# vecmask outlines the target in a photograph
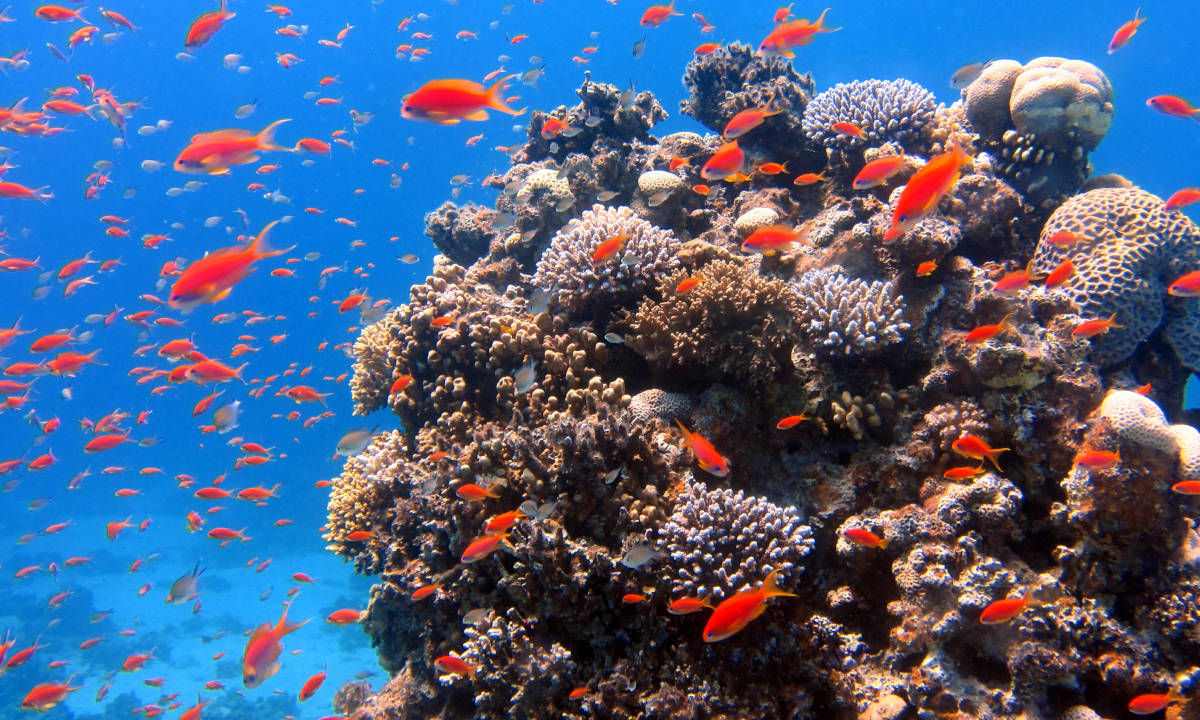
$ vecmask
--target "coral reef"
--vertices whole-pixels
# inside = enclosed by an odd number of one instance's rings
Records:
[[[1114,111],[1113,90],[1106,76],[1095,66],[1084,61],[1042,56],[1023,65],[1012,60],[994,60],[985,67],[979,77],[964,90],[966,117],[988,150],[999,156],[998,170],[1025,193],[1032,204],[1043,210],[1052,210],[1082,186],[1090,172],[1087,154],[1098,146],[1110,127]]]
[[[1122,326],[1090,340],[1093,360],[1105,366],[1124,361],[1165,322],[1164,335],[1186,367],[1200,371],[1200,307],[1193,299],[1168,297],[1165,288],[1182,275],[1200,268],[1200,229],[1184,215],[1164,210],[1162,199],[1137,188],[1100,188],[1080,194],[1057,209],[1044,226],[1034,260],[1034,271],[1047,274],[1069,257],[1075,267],[1074,277],[1063,289],[1083,319],[1116,317],[1115,322]],[[1049,241],[1062,232],[1075,233],[1086,240],[1065,248]]]
[[[1124,715],[1131,697],[1175,686],[1192,696],[1200,679],[1200,538],[1196,505],[1177,483],[1200,479],[1200,431],[1175,417],[1184,377],[1200,363],[1200,307],[1165,291],[1170,282],[1200,266],[1197,226],[1116,175],[1095,179],[1077,196],[1113,112],[1111,87],[1094,66],[1060,59],[991,62],[950,108],[907,80],[850,82],[812,99],[812,79],[737,42],[688,63],[684,111],[718,133],[735,113],[753,106],[781,111],[741,138],[754,162],[789,162],[788,173],[829,172],[827,181],[803,187],[768,171],[690,191],[721,138],[681,132],[658,140],[649,131],[665,114],[652,95],[585,80],[577,106],[530,114],[526,144],[509,149],[512,166],[483,183],[498,192],[495,207],[445,204],[426,218],[427,231],[445,254],[403,304],[359,333],[351,388],[357,414],[390,409],[402,427],[376,435],[331,484],[326,537],[331,550],[378,579],[362,622],[391,678],[379,691],[355,685],[339,694],[340,709],[358,720],[417,718],[646,718],[1087,720]],[[904,184],[931,157],[957,144],[973,161],[928,218],[893,242],[882,241]],[[702,632],[716,604],[735,597],[761,601],[738,633],[710,643]],[[844,180],[863,163],[904,149],[907,157],[888,184],[856,192]],[[804,239],[754,256],[739,249],[751,231],[782,224]],[[1086,340],[1072,336],[1078,324],[1115,315],[1120,326]],[[862,125],[868,144],[829,133],[834,120]],[[1076,273],[1056,289],[1040,281],[1068,258]],[[762,600],[765,579],[775,569],[785,596]],[[1169,707],[1170,717],[1196,717],[1192,700]],[[542,135],[551,116],[570,128]]]
[[[894,142],[909,153],[919,154],[928,150],[936,105],[933,94],[916,83],[903,79],[889,81],[871,80],[840,83],[814,97],[805,110],[802,124],[804,133],[812,142],[823,146],[840,159],[852,157],[868,147]],[[852,124],[862,131],[861,138],[838,132],[833,126],[839,122]]]

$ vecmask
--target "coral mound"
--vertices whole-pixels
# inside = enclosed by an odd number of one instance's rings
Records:
[[[1063,289],[1084,319],[1105,319],[1115,314],[1115,322],[1123,326],[1091,339],[1093,359],[1104,366],[1126,360],[1166,319],[1165,336],[1185,366],[1200,371],[1200,305],[1195,300],[1167,296],[1166,287],[1180,276],[1200,268],[1200,229],[1184,215],[1163,210],[1163,200],[1138,188],[1101,188],[1077,195],[1054,212],[1044,226],[1034,260],[1034,271],[1045,276],[1069,256],[1075,267],[1075,277]],[[1058,247],[1047,240],[1066,230],[1087,239],[1068,248]]]
[[[677,255],[680,244],[674,233],[657,227],[639,218],[627,207],[611,208],[596,204],[556,234],[538,262],[533,281],[534,286],[550,291],[553,305],[581,315],[601,315],[637,299],[657,284],[658,279],[675,271],[679,266]],[[619,236],[626,239],[610,257],[598,260],[593,257],[602,244]]]
[[[864,357],[876,354],[888,346],[902,342],[910,324],[902,320],[905,310],[903,295],[896,295],[892,281],[869,282],[847,276],[836,267],[806,272],[797,283],[797,293],[803,303],[801,317],[806,323],[806,331],[817,343],[817,351],[828,356]]]
[[[832,150],[847,153],[890,142],[897,143],[908,152],[918,154],[928,149],[936,105],[933,94],[919,85],[906,79],[892,80],[871,80],[840,83],[816,96],[804,112],[803,131],[811,141]],[[864,140],[840,133],[831,126],[838,122],[852,123],[863,131]]]

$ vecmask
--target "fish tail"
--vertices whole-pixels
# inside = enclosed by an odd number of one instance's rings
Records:
[[[1168,690],[1167,697],[1167,702],[1168,704],[1182,701],[1186,699],[1177,686],[1173,686]]]
[[[283,118],[273,122],[266,127],[255,136],[256,145],[259,150],[281,151],[286,152],[294,152],[293,148],[282,146],[276,143],[273,135],[280,125],[292,120],[289,118]]]
[[[998,462],[997,457],[1002,453],[1010,450],[1010,448],[995,448],[984,454],[986,458],[994,465],[998,472],[1003,472]]]
[[[826,15],[831,8],[826,7],[812,26],[816,32],[833,32],[842,29],[841,27],[831,28],[824,24],[824,22]]]
[[[298,623],[288,623],[287,618],[287,614],[293,601],[294,600],[290,600],[285,603],[283,612],[274,630],[275,635],[280,638],[294,631],[307,624],[312,619],[310,618]]]
[[[276,249],[270,246],[268,239],[269,233],[279,221],[272,221],[260,231],[249,248],[251,255],[255,260],[272,257],[286,253],[295,248],[297,246],[293,245],[282,249]]]
[[[487,100],[487,107],[516,116],[524,113],[527,108],[522,108],[518,110],[514,109],[507,105],[502,96],[503,92],[507,89],[508,82],[520,75],[515,73],[503,77],[486,89],[485,93]]]
[[[1122,329],[1126,326],[1114,323],[1117,313],[1113,312],[1115,313],[1111,314],[1107,322],[1107,326],[1110,328],[1115,328]]]
[[[795,594],[781,590],[776,583],[776,579],[781,570],[772,570],[766,577],[763,582],[762,591],[765,597],[786,596],[796,597]]]
[[[690,444],[691,436],[692,433],[685,427],[679,419],[674,420],[680,429],[684,436],[685,440],[685,445]]]

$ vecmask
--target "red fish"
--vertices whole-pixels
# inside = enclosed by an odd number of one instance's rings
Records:
[[[464,563],[471,563],[485,558],[502,545],[508,545],[507,540],[508,532],[502,532],[503,533],[490,534],[476,539],[470,543],[464,551],[460,559]]]
[[[322,671],[311,676],[304,684],[299,692],[298,699],[300,702],[304,702],[313,696],[323,683],[326,677],[326,672]]]
[[[927,277],[936,271],[938,266],[937,262],[932,260],[920,262],[915,271],[915,277]]]
[[[916,172],[905,186],[893,210],[892,225],[885,235],[883,240],[888,241],[898,238],[934,211],[942,198],[954,185],[960,174],[960,167],[972,159],[955,143],[951,150],[928,160],[927,164]]]
[[[278,671],[280,664],[277,660],[283,649],[282,638],[288,634],[307,624],[309,620],[293,624],[287,622],[287,613],[292,601],[288,601],[284,606],[283,614],[273,628],[268,622],[257,627],[246,644],[242,658],[243,681],[246,688],[255,688]]]
[[[780,430],[785,430],[793,428],[801,422],[807,419],[807,416],[804,412],[799,414],[786,417],[778,421],[775,427]]]
[[[984,608],[980,616],[980,622],[984,624],[1001,624],[1010,621],[1035,602],[1031,591],[1027,590],[1024,596],[1016,598],[1007,598],[994,601]]]
[[[855,544],[870,548],[885,549],[889,543],[888,539],[879,537],[878,535],[864,528],[858,528],[856,527],[843,530],[842,535]]]
[[[985,441],[977,436],[970,434],[965,434],[952,443],[952,450],[958,454],[969,459],[984,461],[985,459],[991,462],[997,471],[1001,471],[996,458],[1002,453],[1010,450],[1010,448],[993,448]]]
[[[700,611],[705,608],[713,608],[707,598],[685,597],[674,600],[668,605],[667,609],[670,614],[679,615],[691,614]]]
[[[273,251],[266,243],[268,233],[278,222],[272,220],[248,246],[234,246],[220,249],[188,265],[173,284],[168,302],[172,308],[189,310],[203,304],[219,301],[228,295],[234,285],[246,277],[251,271],[251,267],[256,261],[286,253],[295,246]]]
[[[69,693],[76,691],[83,686],[71,686],[70,682],[75,675],[71,675],[65,683],[42,683],[35,686],[30,690],[21,703],[22,709],[44,712],[52,708],[64,700]]]
[[[438,669],[445,673],[473,677],[474,679],[476,668],[462,659],[452,655],[446,655],[438,658],[434,661],[434,666]]]
[[[1108,319],[1099,319],[1087,320],[1080,323],[1072,330],[1072,337],[1092,338],[1097,335],[1105,334],[1111,329],[1118,329],[1126,327],[1114,322],[1117,313],[1113,313]]]
[[[799,19],[783,22],[776,25],[762,42],[758,50],[759,54],[764,56],[781,55],[785,57],[794,57],[795,53],[792,48],[805,46],[813,41],[817,33],[825,33],[837,31],[842,28],[831,28],[824,24],[824,20],[829,8],[826,8],[814,23],[806,19]]]
[[[454,124],[462,120],[482,121],[488,118],[487,108],[514,115],[520,115],[525,109],[516,110],[507,105],[503,95],[509,81],[518,76],[511,73],[487,88],[472,81],[460,79],[444,79],[430,81],[404,99],[401,111],[402,116],[409,119],[433,122],[439,124]]]
[[[1147,715],[1156,713],[1164,709],[1170,704],[1187,700],[1179,692],[1177,688],[1171,687],[1167,693],[1156,693],[1144,694],[1134,697],[1127,706],[1131,713],[1139,715]]]
[[[626,233],[612,236],[601,242],[593,253],[592,259],[593,263],[599,263],[608,260],[617,254],[631,235]]]
[[[61,22],[75,20],[85,23],[88,22],[78,14],[80,11],[71,10],[60,5],[47,4],[36,9],[34,13],[36,17],[51,22]]]
[[[731,140],[720,147],[701,169],[700,174],[705,180],[721,180],[741,172],[745,161],[745,157],[736,140]]]
[[[788,249],[795,243],[803,240],[807,233],[802,229],[796,229],[781,225],[773,225],[758,228],[747,237],[741,245],[741,251],[768,254]]]
[[[691,447],[696,457],[697,462],[701,469],[717,477],[724,477],[728,475],[730,462],[718,452],[711,442],[698,433],[688,430],[678,419],[676,422],[684,436],[684,444]]]
[[[218,10],[205,13],[196,18],[189,28],[185,40],[185,48],[190,51],[198,48],[207,43],[226,21],[233,18],[236,13],[226,11],[226,0],[221,0]]]
[[[1168,294],[1177,297],[1200,297],[1200,271],[1193,271],[1182,276],[1175,280],[1168,288]]]
[[[1106,469],[1114,466],[1120,463],[1121,459],[1118,451],[1111,451],[1091,449],[1084,449],[1076,458],[1076,463],[1092,469]]]
[[[187,146],[174,161],[174,169],[184,173],[227,174],[230,167],[256,162],[259,158],[257,153],[264,151],[292,152],[293,149],[277,144],[274,139],[274,133],[281,124],[291,121],[287,117],[273,122],[257,134],[243,129],[226,129],[193,135]]]
[[[676,294],[685,294],[696,288],[700,283],[705,281],[706,278],[700,275],[688,277],[679,282],[675,289]]]
[[[361,616],[361,611],[353,609],[340,609],[332,613],[326,618],[326,622],[333,625],[342,626],[357,623]]]
[[[1002,332],[1012,327],[1009,321],[1011,313],[1003,318],[999,323],[994,324],[982,325],[968,332],[964,338],[965,342],[970,343],[977,343],[984,342],[997,336]]]
[[[726,140],[733,140],[747,133],[762,124],[766,118],[782,113],[782,110],[777,110],[766,107],[745,109],[734,115],[726,125],[722,134]]]
[[[506,531],[514,525],[520,520],[528,517],[526,513],[519,509],[503,513],[492,518],[488,522],[485,526],[484,532],[488,534],[494,534]]]
[[[1188,101],[1180,97],[1172,95],[1160,95],[1149,98],[1146,102],[1147,106],[1172,117],[1189,118],[1200,121],[1200,108],[1196,108]]]
[[[672,16],[680,16],[683,14],[674,10],[674,0],[668,5],[652,5],[645,10],[640,20],[640,24],[645,27],[656,27],[664,23]]]
[[[1200,200],[1200,187],[1188,187],[1175,192],[1168,199],[1164,204],[1163,209],[1168,211],[1180,209],[1196,202]]]
[[[884,183],[903,168],[905,159],[903,154],[883,157],[869,162],[862,168],[852,181],[852,187],[857,190],[869,189]]]
[[[792,597],[796,595],[780,590],[776,584],[776,578],[780,571],[776,570],[768,574],[759,588],[751,590],[744,590],[722,601],[714,610],[703,630],[702,637],[705,643],[715,642],[725,639],[739,632],[766,610],[766,601],[773,597]]]
[[[1049,288],[1059,287],[1067,282],[1074,274],[1075,268],[1070,258],[1066,258],[1048,274],[1044,280],[1044,287]]]
[[[1146,18],[1140,17],[1140,8],[1138,8],[1133,19],[1124,23],[1120,27],[1115,33],[1110,41],[1108,48],[1108,54],[1112,54],[1117,50],[1128,44]]]

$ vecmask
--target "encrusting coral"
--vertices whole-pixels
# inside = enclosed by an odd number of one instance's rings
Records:
[[[514,166],[483,183],[500,191],[495,207],[443,205],[426,224],[444,254],[404,304],[360,332],[351,384],[356,413],[391,409],[402,427],[377,434],[331,484],[326,537],[331,550],[378,578],[362,621],[392,679],[382,689],[348,688],[344,706],[358,720],[439,717],[632,720],[636,718],[1025,719],[1119,717],[1132,697],[1174,686],[1196,693],[1200,543],[1194,483],[1200,478],[1200,431],[1175,417],[1184,376],[1200,364],[1197,301],[1167,295],[1168,284],[1200,266],[1200,230],[1152,195],[1109,177],[1075,197],[1112,112],[1111,87],[1091,65],[1058,59],[989,63],[958,104],[936,108],[929,93],[906,81],[852,82],[813,98],[814,84],[784,61],[733,43],[689,63],[684,110],[717,133],[741,109],[780,110],[745,135],[747,176],[692,189],[722,139],[683,132],[658,140],[649,131],[665,114],[652,95],[585,80],[577,106],[530,114],[526,145],[508,149]],[[907,182],[956,144],[972,162],[913,230],[883,242]],[[876,187],[853,190],[848,173],[905,150],[894,177]],[[702,632],[722,621],[733,597],[754,605],[734,634]],[[833,121],[861,122],[866,142],[829,134]],[[1116,313],[1117,326],[1085,339],[1073,330]],[[1040,286],[1069,257],[1075,274],[1057,289]],[[741,248],[755,231],[779,243],[752,255]],[[793,174],[830,172],[824,181],[796,184]],[[543,136],[551,116],[571,129]],[[1193,699],[1167,712],[1195,713]]]

